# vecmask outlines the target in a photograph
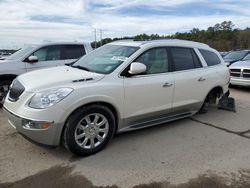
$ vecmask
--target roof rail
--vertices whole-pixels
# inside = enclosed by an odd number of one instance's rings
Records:
[[[151,39],[141,40],[133,39],[117,40],[112,42],[112,43],[127,42],[136,42],[141,43],[141,45],[154,42],[169,42],[174,44],[176,42],[181,43],[179,42],[190,45],[203,46],[207,48],[207,47],[211,47],[209,45],[199,42],[187,40],[178,39],[168,38],[160,38],[158,39]]]

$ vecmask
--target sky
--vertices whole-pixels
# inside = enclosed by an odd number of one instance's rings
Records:
[[[245,28],[250,26],[250,0],[0,0],[0,48],[18,48],[25,45],[51,41],[75,41],[90,42],[94,40],[94,28],[98,31],[102,28],[103,38],[108,37],[112,38],[116,37],[131,36],[144,33],[165,35],[188,31],[195,27],[196,28],[205,29],[218,23],[231,20],[235,25],[236,28]]]

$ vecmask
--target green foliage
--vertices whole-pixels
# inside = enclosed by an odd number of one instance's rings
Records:
[[[230,21],[224,21],[224,22],[213,25],[215,26],[210,27],[205,30],[201,30],[198,28],[194,28],[188,32],[180,33],[178,32],[172,35],[165,35],[161,36],[157,34],[154,34],[148,35],[144,33],[144,34],[137,35],[133,37],[113,38],[115,39],[107,38],[103,39],[103,40],[96,43],[96,47],[106,44],[113,41],[120,40],[132,39],[137,40],[145,40],[162,39],[173,38],[178,39],[189,40],[206,43],[207,44],[216,49],[220,51],[228,51],[236,49],[243,49],[250,48],[250,28],[247,28],[242,30],[238,29],[234,29],[234,24]],[[95,42],[92,42],[92,47],[95,47]]]

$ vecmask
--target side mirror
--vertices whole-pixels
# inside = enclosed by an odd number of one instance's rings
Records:
[[[128,74],[135,75],[140,74],[146,71],[147,68],[146,65],[142,64],[144,63],[137,62],[133,62],[132,64],[131,62],[130,68],[128,72],[130,73]]]
[[[38,57],[36,56],[30,56],[29,55],[28,60],[30,63],[34,63],[38,62]]]

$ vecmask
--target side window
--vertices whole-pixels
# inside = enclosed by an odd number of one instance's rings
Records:
[[[63,59],[78,59],[84,55],[86,54],[85,49],[83,45],[65,45],[64,48],[63,55]]]
[[[165,48],[153,48],[155,49],[151,49],[145,52],[136,59],[135,62],[139,62],[145,64],[147,68],[145,74],[149,74],[164,73],[169,71],[168,68],[168,60],[167,49]]]
[[[60,60],[61,58],[61,50],[60,46],[56,45],[54,46],[49,46],[40,48],[40,49],[33,53],[33,55],[38,57],[38,61],[47,61]]]
[[[201,65],[200,61],[197,56],[193,49],[189,48],[176,47],[172,47],[171,50],[172,57],[173,59],[174,67],[175,71],[177,71],[193,69],[201,67]]]
[[[211,66],[216,65],[221,63],[221,61],[217,55],[218,54],[216,54],[213,52],[206,50],[200,50],[202,49],[199,50],[206,62],[208,66]]]
[[[37,56],[39,62],[40,61],[46,61],[47,53],[47,49],[48,51],[47,47],[43,47],[45,48],[42,48],[33,53],[34,56]]]

